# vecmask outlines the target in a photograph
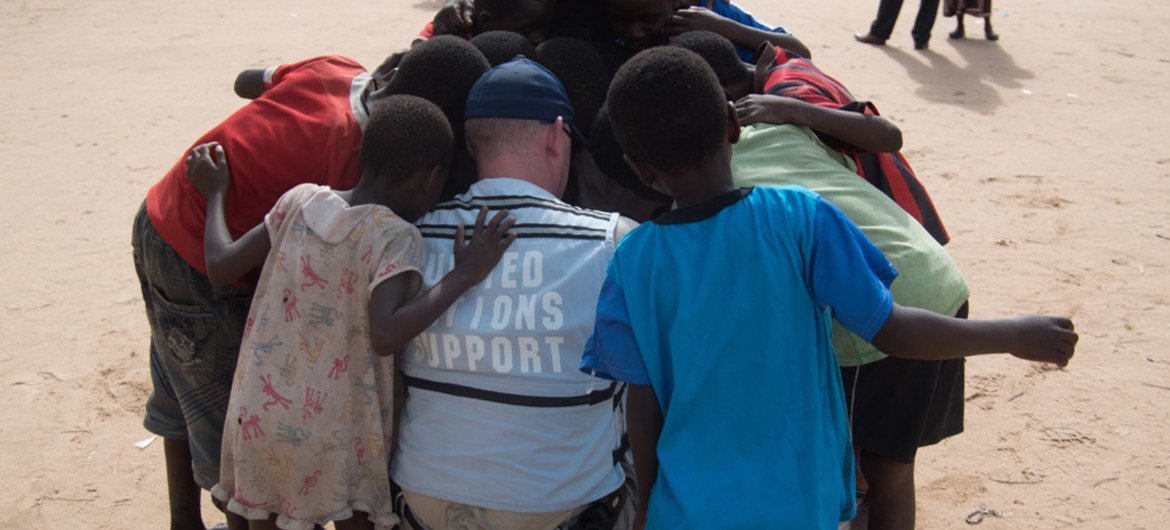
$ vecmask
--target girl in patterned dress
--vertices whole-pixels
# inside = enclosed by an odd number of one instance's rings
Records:
[[[411,222],[436,204],[452,155],[452,129],[439,109],[425,100],[410,96],[391,96],[378,104],[363,135],[361,150],[362,177],[353,190],[341,191],[306,183],[284,194],[262,223],[233,242],[223,219],[230,173],[223,147],[213,143],[196,146],[188,160],[188,176],[209,202],[205,241],[208,275],[214,284],[232,283],[264,262],[245,330],[229,403],[219,481],[212,493],[232,512],[249,519],[249,527],[306,530],[332,521],[339,530],[395,526],[387,469],[393,436],[393,354],[440,316],[464,292],[489,274],[515,236],[509,231],[514,221],[504,210],[485,223],[487,210],[481,210],[470,244],[465,244],[462,226],[455,237],[456,267],[435,287],[419,294],[423,246],[420,234]]]

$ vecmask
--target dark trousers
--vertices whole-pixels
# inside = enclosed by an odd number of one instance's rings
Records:
[[[881,0],[876,18],[871,26],[870,34],[881,39],[889,39],[893,31],[894,26],[904,0]],[[939,0],[922,0],[911,33],[915,43],[925,43],[929,41],[931,31],[935,22],[939,6]]]

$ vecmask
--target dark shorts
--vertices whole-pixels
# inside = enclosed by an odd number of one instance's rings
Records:
[[[932,445],[963,431],[965,358],[939,361],[921,361],[889,357],[858,367],[841,367],[846,403],[851,406],[851,423],[854,443],[863,450],[901,463],[913,463],[918,448]],[[966,318],[968,309],[965,304],[955,317]]]
[[[150,363],[153,389],[146,405],[144,425],[147,430],[165,438],[188,440],[195,480],[201,488],[209,489],[219,481],[219,460],[226,409],[242,335],[252,297],[251,293],[234,287],[213,288],[206,276],[190,267],[157,233],[143,207],[135,217],[132,238],[134,264],[141,286],[151,333]]]

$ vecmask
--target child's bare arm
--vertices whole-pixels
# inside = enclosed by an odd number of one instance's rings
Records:
[[[466,291],[487,277],[517,236],[510,229],[516,220],[505,211],[498,212],[485,227],[484,223],[489,210],[485,206],[479,213],[471,242],[464,245],[464,229],[462,225],[458,228],[454,242],[455,267],[435,285],[409,302],[409,279],[405,274],[399,274],[377,285],[372,292],[370,302],[370,339],[373,350],[383,356],[394,354],[433,323]]]
[[[902,148],[902,135],[900,129],[883,117],[820,106],[793,98],[771,95],[751,94],[734,103],[741,126],[756,123],[787,124],[800,125],[827,134],[867,152],[895,152]]]
[[[875,347],[891,356],[923,360],[952,358],[991,353],[1009,353],[1021,359],[1065,366],[1073,355],[1078,338],[1071,320],[1065,317],[1033,316],[987,320],[968,320],[943,316],[926,310],[895,305],[893,311],[871,342]]]
[[[215,142],[195,146],[186,161],[188,179],[208,200],[204,234],[205,262],[208,277],[213,285],[220,286],[232,283],[262,264],[271,246],[266,227],[261,224],[248,231],[239,240],[233,241],[226,222],[226,197],[231,175],[223,147]]]
[[[675,12],[664,31],[669,35],[675,35],[692,30],[704,30],[718,33],[735,44],[749,50],[757,50],[761,44],[767,42],[786,49],[805,58],[811,58],[811,52],[800,40],[791,35],[771,32],[747,26],[728,18],[723,17],[708,9],[701,7],[690,7]]]
[[[239,74],[236,79],[234,85],[234,91],[239,97],[247,99],[255,99],[260,97],[266,90],[264,80],[266,69],[246,69]]]
[[[646,525],[646,509],[649,505],[650,495],[657,477],[659,464],[656,451],[663,426],[663,416],[652,387],[648,385],[629,384],[629,395],[627,405],[627,425],[637,481],[639,500],[639,509],[633,525],[634,530],[641,530]]]

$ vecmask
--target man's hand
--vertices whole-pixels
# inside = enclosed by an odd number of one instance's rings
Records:
[[[217,142],[209,142],[195,147],[186,159],[187,173],[188,179],[205,198],[209,198],[215,193],[225,192],[230,184],[231,176],[223,147]]]
[[[1052,363],[1062,367],[1066,366],[1073,355],[1078,338],[1071,320],[1065,317],[1037,316],[1026,316],[1017,318],[1014,344],[1010,352],[1013,356],[1030,361]]]
[[[457,229],[454,246],[455,268],[452,272],[461,272],[472,285],[477,284],[488,276],[502,257],[505,251],[517,237],[515,232],[510,231],[516,220],[505,210],[498,212],[485,227],[484,223],[489,209],[485,206],[481,209],[476,221],[471,242],[465,244],[465,229],[462,224]]]

